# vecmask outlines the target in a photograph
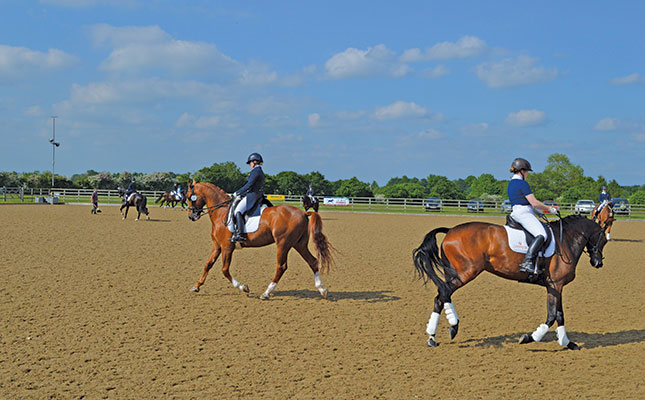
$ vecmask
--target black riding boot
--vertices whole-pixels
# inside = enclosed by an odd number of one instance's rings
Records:
[[[545,239],[543,235],[538,235],[533,241],[529,247],[524,260],[520,265],[520,271],[530,273],[528,274],[538,275],[538,271],[535,265],[536,258],[537,254],[544,243]]]
[[[244,217],[242,213],[236,213],[235,216],[235,230],[232,237],[229,240],[232,242],[242,242],[246,240],[242,233],[243,228],[244,224]]]

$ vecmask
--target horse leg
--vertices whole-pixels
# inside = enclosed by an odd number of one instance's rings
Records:
[[[213,246],[208,259],[201,276],[197,283],[189,290],[192,292],[199,292],[201,287],[204,283],[209,271],[221,253],[221,248],[217,242],[214,242]]]
[[[125,210],[125,214],[123,214],[124,216],[123,215],[123,219],[124,221],[127,217],[128,212],[129,208],[130,207],[126,205]]]
[[[323,298],[327,299],[328,290],[324,286],[321,280],[318,265],[318,261],[311,253],[308,248],[307,243],[309,241],[301,240],[294,248],[303,258],[307,262],[311,269],[314,274],[314,280],[315,286],[318,290]]]
[[[290,247],[285,246],[284,243],[277,243],[277,266],[275,275],[273,279],[270,283],[265,291],[259,298],[263,300],[268,300],[272,292],[275,288],[277,284],[288,267],[287,264],[288,252],[290,249]]]
[[[427,344],[430,347],[436,347],[439,345],[436,341],[435,335],[437,330],[440,317],[444,304],[439,295],[437,295],[434,300],[434,308],[432,313],[426,326],[426,332],[429,336]]]
[[[577,344],[569,340],[567,336],[566,330],[564,324],[564,317],[561,292],[557,298],[557,303],[556,310],[557,308],[556,317],[556,321],[558,325],[556,329],[557,341],[560,346],[565,346],[569,349],[574,350],[579,350],[580,348]]]
[[[229,248],[225,249],[223,256],[222,274],[230,281],[233,286],[243,292],[248,293],[250,292],[248,285],[237,281],[236,279],[232,277],[229,270],[232,259],[232,254],[234,250],[234,246],[232,244],[229,251]]]

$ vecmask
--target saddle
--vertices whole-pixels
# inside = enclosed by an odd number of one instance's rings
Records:
[[[535,238],[532,234],[525,229],[520,223],[516,221],[509,215],[507,215],[505,227],[509,236],[509,244],[512,250],[517,252],[526,253],[526,251]],[[553,233],[549,225],[541,221],[540,222],[544,228],[547,234],[545,242],[539,250],[538,254],[549,258],[553,253],[556,247],[550,245],[554,244],[553,237]],[[512,232],[510,230],[520,231],[524,233],[526,244],[519,243],[515,246],[511,236]]]
[[[258,228],[261,215],[264,210],[269,207],[273,207],[273,205],[266,197],[262,197],[264,198],[259,202],[251,209],[246,212],[244,216],[245,225],[242,230],[242,233],[248,233],[255,232]],[[226,222],[228,228],[230,232],[234,232],[234,208],[229,205],[229,209]]]

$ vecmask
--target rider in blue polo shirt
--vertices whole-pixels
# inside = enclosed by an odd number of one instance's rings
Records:
[[[545,211],[555,214],[557,211],[554,207],[550,207],[536,199],[526,179],[529,173],[532,169],[530,163],[525,159],[521,158],[517,158],[513,161],[510,171],[514,174],[508,185],[507,194],[512,206],[512,210],[511,217],[520,224],[535,237],[534,241],[530,245],[524,260],[520,265],[520,271],[532,274],[537,274],[537,266],[535,266],[536,255],[546,239],[546,231],[534,213],[534,209]]]
[[[233,242],[241,242],[247,240],[242,234],[244,223],[244,212],[251,210],[264,198],[263,187],[265,180],[265,176],[261,167],[263,160],[261,155],[257,153],[251,153],[248,158],[247,163],[252,168],[247,183],[241,188],[234,193],[234,202],[232,207],[235,207],[234,215],[235,231],[229,240]]]
[[[602,210],[605,206],[610,205],[611,201],[611,196],[607,191],[607,187],[602,185],[601,189],[601,193],[599,195],[599,204],[595,211],[594,216],[593,214],[592,219],[596,217]]]

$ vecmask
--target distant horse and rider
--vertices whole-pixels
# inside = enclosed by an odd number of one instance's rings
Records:
[[[147,197],[136,191],[136,185],[135,178],[132,178],[131,182],[127,190],[120,186],[119,185],[118,190],[119,195],[123,198],[121,207],[119,208],[124,221],[127,217],[129,207],[135,207],[138,213],[137,217],[135,221],[139,220],[142,213],[146,215],[146,219],[150,220],[149,216],[149,212],[147,206]],[[122,211],[125,207],[125,213]]]
[[[302,201],[303,207],[305,211],[309,210],[311,207],[316,212],[318,212],[319,208],[319,200],[315,197],[312,185],[309,185],[309,188],[306,193],[304,197],[303,195]]]
[[[595,206],[591,214],[592,220],[600,224],[602,228],[606,233],[607,240],[610,240],[610,234],[613,223],[615,219],[613,208],[613,204],[611,199],[611,195],[607,191],[607,187],[602,185],[601,192],[599,195],[599,204]]]
[[[425,331],[429,335],[428,346],[434,347],[438,346],[435,336],[441,314],[443,310],[450,325],[450,338],[455,338],[459,327],[459,319],[451,298],[452,294],[485,271],[507,279],[544,286],[547,290],[547,320],[531,334],[522,335],[520,344],[541,341],[554,323],[558,324],[556,331],[558,343],[570,349],[579,349],[578,345],[568,339],[565,329],[562,296],[563,287],[574,280],[577,264],[585,248],[589,255],[591,265],[597,269],[603,266],[603,249],[607,241],[601,226],[582,216],[572,215],[546,225],[547,234],[555,243],[555,255],[546,256],[548,238],[533,250],[542,252],[542,258],[535,252],[529,260],[537,269],[525,268],[528,257],[511,249],[509,239],[512,233],[505,227],[491,223],[477,222],[463,223],[452,228],[442,227],[434,229],[427,234],[420,246],[413,251],[413,259],[416,273],[426,281],[431,280],[439,291],[434,300],[434,308]],[[524,228],[526,238],[521,239],[530,250],[539,236],[531,241],[531,233]],[[522,182],[509,184],[509,198],[514,187],[518,186],[520,192],[531,189]],[[524,179],[531,168],[527,161],[518,172],[522,176],[517,179]],[[439,255],[437,239],[439,233],[445,234]],[[513,206],[515,211],[524,212],[521,208],[526,206],[518,204]],[[542,208],[544,204],[537,201],[536,208]],[[510,224],[515,217],[511,213]]]
[[[159,196],[155,201],[155,203],[159,203],[159,206],[165,208],[169,206],[173,208],[178,204],[181,206],[182,210],[188,208],[186,197],[182,195],[178,195],[172,191],[166,191]]]
[[[201,277],[191,289],[192,292],[199,292],[210,270],[218,257],[222,254],[222,273],[234,287],[243,292],[249,292],[249,287],[233,278],[229,271],[233,253],[236,247],[260,247],[276,243],[277,265],[274,277],[260,298],[264,300],[269,299],[273,291],[287,268],[288,253],[293,247],[308,264],[314,275],[314,285],[324,299],[329,291],[324,287],[319,272],[329,270],[333,263],[333,248],[322,231],[322,219],[317,212],[307,212],[289,205],[269,206],[261,210],[265,201],[262,191],[264,176],[260,167],[262,159],[258,153],[252,153],[247,162],[252,168],[248,183],[231,197],[220,188],[210,183],[193,181],[189,186],[187,193],[190,213],[189,220],[196,221],[203,215],[207,214],[210,218],[212,226],[211,235],[213,245]],[[245,231],[244,213],[255,214],[254,210],[259,216],[258,229],[252,232]],[[317,258],[312,255],[308,248],[310,237],[314,242]],[[236,222],[231,233],[230,222]]]

